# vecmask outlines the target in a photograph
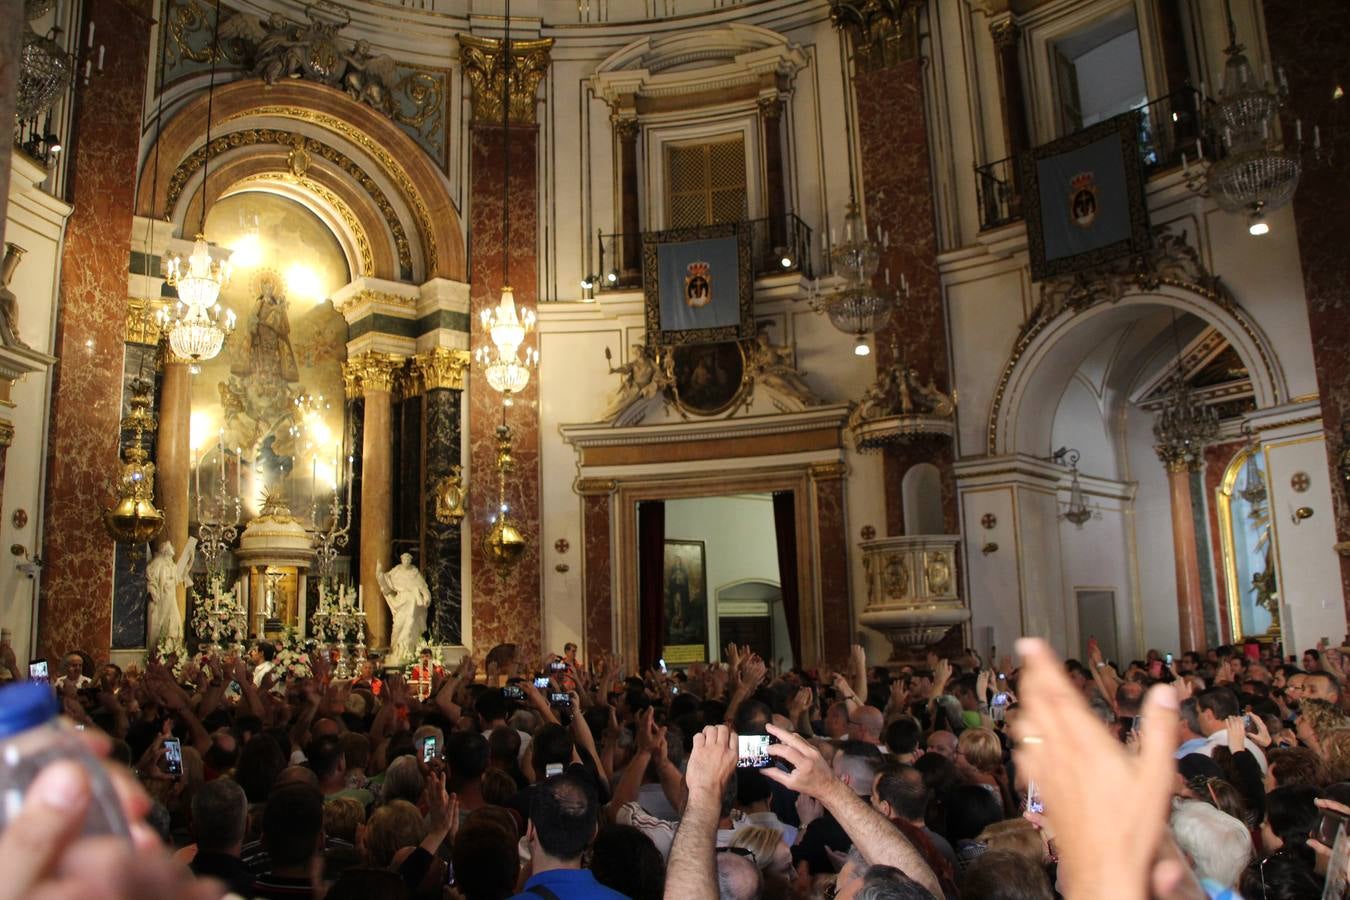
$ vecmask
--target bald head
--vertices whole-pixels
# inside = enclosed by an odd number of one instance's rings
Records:
[[[927,739],[926,748],[928,752],[939,754],[950,759],[954,759],[958,743],[956,735],[949,731],[941,730],[932,733]]]
[[[832,762],[832,770],[836,778],[848,785],[858,795],[864,797],[870,796],[875,777],[882,763],[882,758],[877,746],[866,742],[850,740],[841,745]]]
[[[311,769],[305,766],[288,766],[278,774],[274,784],[274,789],[282,787],[283,785],[296,783],[309,785],[317,788],[318,782],[316,773]]]
[[[717,871],[720,900],[754,900],[759,897],[761,889],[761,877],[759,868],[749,857],[729,852],[718,852],[717,857]]]
[[[884,727],[884,716],[880,710],[871,706],[861,706],[854,710],[849,717],[849,737],[854,740],[859,740],[878,745],[881,741],[881,734]]]

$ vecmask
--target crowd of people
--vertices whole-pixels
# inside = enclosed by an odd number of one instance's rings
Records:
[[[450,671],[424,657],[410,673],[366,667],[340,679],[327,652],[314,652],[300,669],[279,667],[274,647],[260,641],[245,655],[157,661],[136,672],[69,654],[53,684],[65,717],[106,760],[131,828],[131,840],[82,835],[92,784],[84,769],[68,762],[51,763],[33,782],[0,837],[0,898],[67,897],[456,898],[464,900],[713,900],[834,900],[1256,897],[1289,900],[1339,896],[1347,876],[1345,817],[1350,814],[1350,695],[1341,652],[1323,647],[1295,663],[1251,646],[1114,663],[1091,641],[1084,659],[1062,662],[1042,640],[1023,639],[1015,659],[983,660],[972,652],[896,669],[869,665],[861,646],[831,669],[776,671],[750,651],[730,644],[721,663],[638,672],[603,654],[583,664],[570,644],[562,656],[479,666],[468,656]],[[0,667],[20,678],[12,649],[0,643]]]

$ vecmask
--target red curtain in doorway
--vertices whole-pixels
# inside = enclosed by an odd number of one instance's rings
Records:
[[[780,590],[794,665],[800,667],[802,663],[801,648],[801,631],[799,613],[798,568],[795,513],[795,495],[793,491],[780,491],[773,494],[773,505],[777,553],[780,582]]]
[[[664,553],[665,531],[664,501],[640,501],[638,508],[639,617],[639,673],[656,665],[663,652],[665,622],[664,585]]]

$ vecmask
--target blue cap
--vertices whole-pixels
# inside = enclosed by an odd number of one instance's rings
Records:
[[[8,737],[49,721],[56,717],[60,709],[54,692],[49,684],[37,682],[21,682],[0,689],[0,738]]]

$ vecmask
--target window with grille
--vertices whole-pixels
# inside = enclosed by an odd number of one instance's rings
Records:
[[[741,135],[704,143],[667,146],[667,227],[678,228],[737,221],[746,215],[746,173],[744,140]]]

